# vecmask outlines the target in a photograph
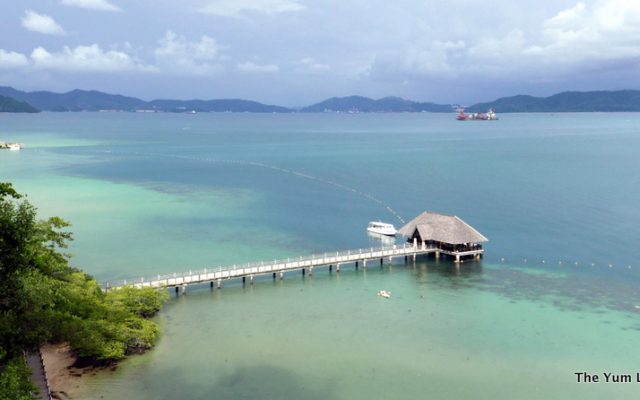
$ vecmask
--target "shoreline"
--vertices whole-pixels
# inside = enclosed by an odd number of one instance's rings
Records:
[[[41,347],[41,352],[44,362],[45,369],[49,384],[52,398],[63,400],[76,398],[86,390],[85,381],[86,374],[97,369],[93,367],[81,368],[73,367],[77,359],[72,353],[68,343],[60,344],[46,344]]]

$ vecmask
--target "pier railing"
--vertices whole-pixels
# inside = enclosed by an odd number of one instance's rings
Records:
[[[227,279],[245,276],[259,275],[333,264],[348,263],[390,257],[429,253],[438,250],[433,247],[414,246],[408,242],[400,245],[364,248],[343,251],[329,252],[318,254],[265,261],[210,267],[198,270],[192,270],[167,274],[159,274],[152,277],[143,277],[109,282],[102,286],[106,290],[125,286],[148,287],[171,287],[188,284],[200,283],[222,279]]]

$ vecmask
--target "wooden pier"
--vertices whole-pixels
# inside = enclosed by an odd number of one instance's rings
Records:
[[[254,277],[271,274],[273,278],[283,279],[285,272],[300,270],[302,274],[312,275],[315,268],[328,267],[330,271],[335,267],[335,272],[340,272],[341,265],[354,264],[356,269],[360,266],[366,269],[367,263],[379,261],[380,265],[397,257],[415,260],[418,255],[434,254],[437,259],[442,253],[454,257],[459,262],[461,257],[479,259],[484,251],[481,247],[459,251],[455,249],[445,249],[424,243],[419,244],[416,241],[387,247],[339,251],[308,256],[222,267],[206,268],[202,270],[164,275],[158,275],[153,278],[142,278],[108,283],[102,287],[106,290],[116,289],[125,286],[164,288],[172,288],[186,290],[187,285],[210,283],[211,287],[215,286],[220,287],[223,280],[234,279],[241,279],[245,282],[253,283]]]

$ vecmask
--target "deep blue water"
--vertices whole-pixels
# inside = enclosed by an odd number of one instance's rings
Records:
[[[251,291],[234,282],[210,299],[207,290],[173,301],[160,319],[166,333],[158,349],[124,364],[120,373],[94,381],[90,396],[153,398],[168,391],[205,399],[210,389],[205,373],[214,370],[222,398],[250,398],[258,394],[276,398],[285,391],[297,399],[311,387],[322,398],[368,398],[380,392],[391,398],[412,398],[435,387],[434,398],[483,393],[495,398],[558,398],[612,395],[605,387],[586,393],[573,384],[572,368],[624,368],[636,361],[640,267],[636,253],[640,229],[640,113],[504,114],[498,122],[458,121],[446,114],[113,114],[109,113],[43,114],[33,115],[0,115],[0,140],[24,142],[23,152],[0,152],[0,180],[10,180],[46,215],[62,215],[74,224],[74,263],[104,281],[244,262],[379,245],[364,233],[367,222],[379,219],[398,225],[425,210],[457,215],[489,238],[483,263],[466,265],[458,272],[449,265],[422,261],[413,269],[398,265],[361,275],[347,269],[339,278],[322,273],[308,281],[286,280],[280,287],[261,280]],[[327,337],[337,328],[344,330],[343,342],[318,362],[301,362],[309,344],[335,346]],[[391,342],[387,356],[396,372],[380,369],[364,377],[352,371],[380,360],[370,359]],[[433,365],[480,374],[464,387],[441,377]],[[367,296],[383,286],[401,295],[382,309]],[[208,341],[211,335],[227,338],[223,349],[212,346],[184,357],[190,343]],[[321,376],[332,371],[354,378],[331,390]],[[531,380],[527,385],[515,379],[527,361],[532,363]],[[254,374],[264,381],[263,393],[248,384]],[[413,336],[415,331],[432,332],[421,339]],[[519,392],[530,384],[543,390]],[[379,332],[370,326],[387,320]],[[274,379],[291,386],[269,386]],[[358,390],[374,379],[370,390]],[[619,337],[614,347],[606,337]],[[280,346],[283,336],[292,346]]]

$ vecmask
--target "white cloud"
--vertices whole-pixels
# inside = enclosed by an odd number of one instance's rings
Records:
[[[640,2],[621,0],[600,1],[590,8],[582,3],[578,3],[573,7],[563,11],[548,19],[544,22],[542,32],[545,38],[545,42],[528,46],[524,52],[528,54],[545,57],[557,57],[560,63],[573,63],[591,60],[607,60],[623,58],[631,58],[640,56],[640,43],[637,39],[640,35]]]
[[[256,64],[252,62],[245,62],[237,65],[238,70],[245,72],[276,72],[280,69],[277,65],[271,64]]]
[[[332,68],[328,65],[317,62],[314,58],[309,57],[305,57],[298,62],[308,70],[315,72],[321,72],[330,71],[331,69]]]
[[[96,44],[88,46],[79,46],[72,48],[65,46],[61,52],[51,53],[42,47],[35,48],[31,53],[31,57],[34,67],[42,69],[53,70],[57,70],[67,72],[111,72],[134,71],[152,71],[155,69],[143,64],[138,60],[126,53],[112,50],[108,51],[103,50]]]
[[[199,41],[195,42],[189,42],[184,36],[175,34],[173,31],[169,30],[162,39],[158,40],[158,46],[154,52],[159,68],[164,71],[184,75],[208,75],[225,69],[219,62],[224,58],[219,52],[224,48],[217,43],[215,39],[205,35],[201,37]]]
[[[123,11],[117,6],[107,0],[61,0],[61,3],[64,5],[77,7],[87,9],[101,11],[113,11],[111,12]]]
[[[216,0],[211,2],[199,11],[206,14],[221,16],[240,18],[244,18],[246,13],[259,13],[271,15],[286,12],[300,11],[306,8],[296,0]]]
[[[5,69],[22,67],[28,65],[29,61],[25,55],[20,53],[10,51],[6,51],[0,48],[0,69]]]
[[[25,10],[25,14],[22,19],[22,26],[30,31],[46,34],[53,35],[65,35],[65,32],[61,26],[57,24],[55,20],[51,17],[47,15],[43,14],[39,14],[31,10]]]
[[[498,78],[502,80],[520,80],[524,77],[546,79],[589,70],[608,63],[619,61],[629,61],[637,63],[640,53],[640,2],[623,0],[602,0],[590,5],[580,2],[547,18],[539,26],[539,31],[526,33],[519,29],[515,29],[500,37],[487,37],[473,38],[467,42],[461,40],[447,41],[432,40],[414,44],[404,50],[378,55],[372,66],[373,75],[377,77],[392,76],[424,76],[434,78],[450,78],[467,77]]]

